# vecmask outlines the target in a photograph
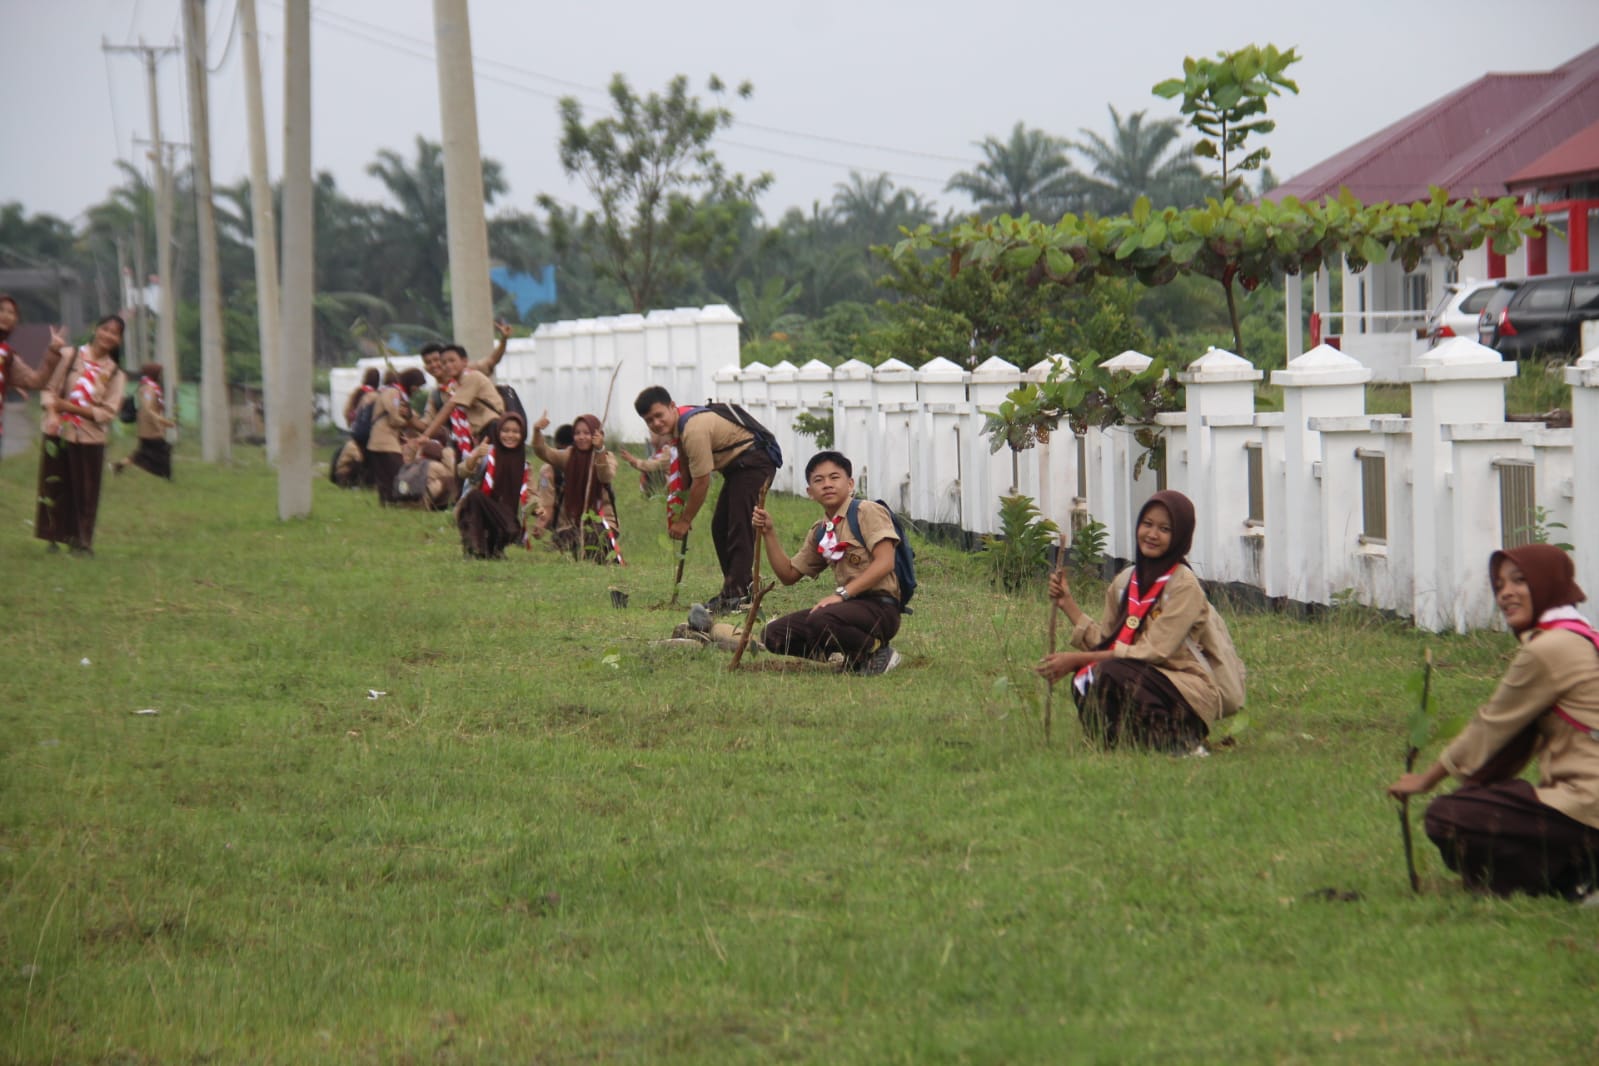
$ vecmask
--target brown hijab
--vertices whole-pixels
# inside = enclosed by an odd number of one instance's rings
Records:
[[[1147,558],[1139,553],[1135,562],[1135,571],[1141,591],[1146,594],[1158,578],[1178,564],[1186,564],[1186,556],[1191,547],[1196,524],[1195,510],[1192,501],[1185,495],[1174,490],[1163,490],[1153,494],[1140,509],[1135,522],[1135,552],[1139,552],[1136,544],[1136,529],[1152,506],[1161,505],[1171,518],[1172,538],[1167,552],[1158,558]],[[1120,600],[1117,616],[1105,630],[1108,635],[1099,650],[1110,647],[1126,619],[1127,613],[1127,600],[1131,586],[1130,580]]]
[[[526,422],[521,416],[513,412],[509,412],[486,427],[485,434],[491,442],[495,464],[495,481],[492,498],[515,514],[519,507],[523,476],[526,465]],[[500,429],[506,421],[516,421],[523,429],[523,445],[513,449],[502,446],[499,440]]]
[[[602,498],[602,486],[591,475],[595,455],[594,448],[580,449],[574,444],[568,453],[564,474],[560,510],[569,522],[575,525],[580,522],[584,513],[595,508],[595,503]],[[586,425],[592,434],[598,434],[601,430],[600,420],[591,414],[583,414],[574,421],[574,427],[579,424]]]
[[[1560,548],[1549,544],[1531,544],[1497,551],[1490,556],[1489,575],[1491,584],[1496,581],[1502,562],[1508,560],[1515,563],[1524,575],[1532,599],[1534,624],[1549,609],[1562,606],[1573,606],[1586,600],[1585,594],[1576,581],[1574,563],[1568,554]]]

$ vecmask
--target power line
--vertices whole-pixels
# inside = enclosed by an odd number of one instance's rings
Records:
[[[239,9],[237,0],[235,0],[233,15],[223,54],[215,66],[207,66],[208,73],[216,75],[226,63],[231,53],[238,30],[240,19]],[[207,48],[209,53],[210,46],[208,41]]]

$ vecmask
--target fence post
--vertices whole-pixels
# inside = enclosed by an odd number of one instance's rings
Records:
[[[1314,469],[1323,456],[1321,435],[1309,427],[1310,418],[1361,416],[1365,409],[1365,384],[1372,378],[1372,370],[1324,343],[1290,361],[1285,369],[1272,372],[1271,382],[1283,389],[1284,490],[1277,500],[1268,500],[1267,534],[1273,550],[1268,551],[1268,590],[1280,590],[1292,600],[1308,603],[1325,603],[1331,591],[1327,586],[1322,547],[1322,499]]]
[[[1023,379],[1020,368],[995,355],[971,371],[969,394],[970,411],[965,424],[968,475],[963,481],[963,511],[969,531],[980,533],[999,532],[999,496],[1020,493],[1037,497],[1036,477],[1030,476],[1036,468],[1036,451],[1032,449],[1018,453],[1003,444],[997,452],[992,451],[992,441],[982,433],[986,423],[985,410],[996,410],[1010,392],[1019,387]]]
[[[1448,423],[1501,423],[1504,419],[1504,380],[1516,375],[1516,365],[1505,363],[1497,352],[1466,338],[1456,337],[1443,341],[1404,369],[1403,378],[1410,383],[1412,418],[1413,496],[1413,621],[1418,627],[1439,632],[1452,624],[1458,589],[1455,575],[1462,573],[1450,517],[1453,513],[1449,480],[1453,467],[1452,448],[1441,428]]]
[[[1219,449],[1216,430],[1240,424],[1238,419],[1253,420],[1255,386],[1265,375],[1236,354],[1212,347],[1176,376],[1186,391],[1189,492],[1196,510],[1195,544],[1190,559],[1197,559],[1200,576],[1220,581],[1240,576],[1244,567],[1233,564],[1242,558],[1239,536],[1247,516],[1247,458],[1242,447]],[[1237,436],[1226,434],[1230,443]]]
[[[963,513],[962,482],[969,472],[971,450],[969,433],[964,426],[970,408],[967,400],[969,373],[951,360],[939,356],[921,366],[916,376],[920,416],[914,438],[917,443],[913,464],[915,476],[912,487],[917,517],[930,522],[951,525],[963,531],[969,531],[971,524]]]
[[[1063,419],[1062,424],[1033,450],[1036,455],[1036,479],[1038,510],[1043,517],[1055,522],[1060,529],[1070,531],[1076,529],[1075,512],[1080,507],[1086,516],[1087,503],[1086,496],[1079,493],[1077,438]],[[1025,377],[1029,382],[1042,383],[1053,374],[1059,380],[1069,380],[1075,372],[1071,359],[1061,354],[1052,354],[1027,369]]]
[[[697,373],[700,391],[708,396],[717,371],[728,365],[738,367],[741,362],[739,329],[743,320],[726,304],[707,305],[695,312]]]
[[[832,379],[833,447],[851,460],[858,493],[871,498],[885,495],[876,484],[873,450],[875,440],[882,435],[881,418],[874,402],[871,367],[862,360],[850,359],[833,369]]]
[[[1599,348],[1591,349],[1572,366],[1565,369],[1564,378],[1571,387],[1571,402],[1573,414],[1573,495],[1570,527],[1564,539],[1573,544],[1579,581],[1585,579],[1589,588],[1599,593],[1599,474],[1595,474],[1599,467]]]
[[[904,362],[891,358],[878,365],[872,375],[874,396],[883,430],[872,442],[871,461],[878,477],[877,498],[885,499],[903,515],[912,519],[924,517],[913,510],[912,485],[913,441],[919,415],[915,369]]]

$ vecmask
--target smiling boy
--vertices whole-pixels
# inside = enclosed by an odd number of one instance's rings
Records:
[[[812,457],[806,467],[807,494],[823,508],[824,520],[811,528],[799,552],[791,560],[784,551],[769,514],[759,506],[753,510],[753,525],[764,539],[772,570],[785,586],[831,569],[835,588],[812,608],[779,617],[764,627],[763,644],[771,652],[824,660],[834,653],[841,654],[847,671],[868,676],[885,673],[899,666],[901,658],[889,642],[898,632],[901,613],[898,582],[895,573],[895,550],[898,539],[892,517],[884,506],[864,499],[855,503],[859,541],[848,515],[855,488],[850,460],[838,451],[822,451]]]

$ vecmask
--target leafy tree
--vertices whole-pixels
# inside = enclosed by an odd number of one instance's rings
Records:
[[[991,136],[976,144],[986,158],[975,170],[958,172],[947,182],[946,191],[965,193],[982,209],[1018,216],[1026,214],[1038,219],[1052,219],[1083,202],[1085,191],[1081,175],[1075,172],[1066,154],[1069,142],[1036,129],[1027,129],[1022,122],[1017,122],[1006,142]]]
[[[571,228],[550,197],[541,197],[559,248],[581,247],[592,259],[598,273],[613,280],[625,291],[633,312],[647,311],[662,294],[691,282],[700,262],[729,258],[738,247],[735,231],[741,216],[740,205],[751,204],[772,180],[768,173],[751,180],[726,171],[710,145],[717,132],[732,125],[732,112],[721,106],[705,107],[689,90],[687,78],[679,74],[663,93],[636,94],[619,73],[610,82],[612,114],[586,124],[580,102],[569,96],[559,103],[562,131],[559,153],[566,174],[579,180],[598,206]],[[720,93],[723,84],[713,76],[709,90]],[[746,83],[738,93],[746,99],[752,91]]]
[[[742,278],[737,283],[737,311],[742,319],[744,340],[770,339],[774,334],[798,327],[805,317],[790,310],[799,297],[802,287],[798,284],[790,284],[780,278],[772,277],[758,287],[751,278]]]
[[[860,246],[864,252],[867,246],[897,239],[901,227],[911,228],[934,221],[936,208],[913,190],[896,188],[891,178],[884,173],[868,180],[856,171],[851,171],[848,181],[837,183],[832,200],[834,218]]]
[[[70,224],[50,214],[28,215],[19,202],[0,203],[0,264],[28,268],[65,267],[74,270],[80,263],[75,247],[76,236]],[[45,293],[15,292],[24,320],[58,322],[61,316],[53,295]]]
[[[1190,116],[1190,125],[1203,136],[1193,151],[1196,156],[1218,160],[1222,198],[1230,200],[1245,194],[1241,172],[1259,169],[1271,155],[1267,147],[1245,152],[1250,135],[1264,135],[1275,129],[1275,121],[1265,117],[1268,99],[1284,90],[1297,94],[1297,84],[1286,76],[1286,69],[1301,58],[1292,47],[1284,52],[1269,44],[1263,48],[1252,44],[1233,52],[1218,52],[1216,59],[1187,57],[1184,61],[1184,78],[1159,82],[1152,91],[1166,100],[1182,95],[1181,113]],[[1236,272],[1226,271],[1218,278],[1225,293],[1234,340],[1234,351],[1242,352],[1243,343],[1233,282]]]
[[[1202,202],[1206,188],[1203,172],[1194,161],[1191,150],[1178,144],[1182,127],[1177,119],[1146,120],[1146,111],[1132,112],[1125,121],[1114,106],[1109,107],[1113,127],[1108,139],[1086,128],[1080,131],[1084,139],[1072,147],[1089,160],[1094,178],[1087,182],[1090,204],[1101,215],[1127,212],[1139,196],[1147,196],[1155,206],[1185,206]]]

